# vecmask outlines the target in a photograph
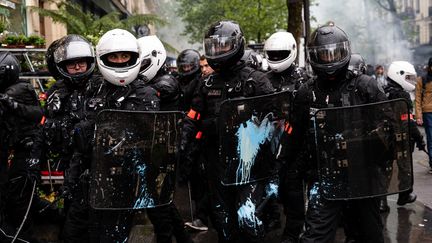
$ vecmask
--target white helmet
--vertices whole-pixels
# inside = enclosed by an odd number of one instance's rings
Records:
[[[96,55],[99,69],[105,80],[117,86],[126,86],[137,78],[139,72],[141,60],[140,59],[140,53],[137,39],[128,31],[121,29],[114,29],[105,33],[100,39],[96,47]],[[107,60],[108,54],[114,53],[117,52],[126,52],[132,55],[131,56],[130,60],[124,63],[114,63]]]
[[[416,82],[417,74],[414,67],[411,63],[404,61],[395,61],[390,64],[390,65],[387,72],[387,77],[401,86],[405,91],[410,92],[414,90]]]
[[[295,40],[292,34],[288,32],[276,32],[269,37],[265,42],[264,47],[265,56],[268,62],[268,65],[272,71],[279,73],[282,72],[290,67],[295,60],[297,55],[297,45]]]
[[[145,36],[138,39],[138,43],[141,50],[141,61],[140,74],[144,76],[149,80],[152,80],[160,69],[164,64],[167,56],[166,51],[162,43],[157,36],[153,35],[149,36]]]

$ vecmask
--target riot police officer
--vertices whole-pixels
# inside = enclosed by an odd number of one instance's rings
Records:
[[[219,109],[222,101],[230,98],[255,96],[271,93],[273,89],[270,82],[263,73],[246,66],[241,59],[244,53],[245,40],[241,28],[235,21],[219,21],[210,26],[205,35],[204,42],[205,57],[210,65],[216,72],[204,79],[200,84],[193,97],[191,107],[184,124],[184,135],[181,146],[182,152],[187,152],[191,141],[195,139],[202,139],[204,153],[207,171],[215,221],[213,225],[218,233],[219,242],[257,242],[263,238],[264,232],[262,221],[254,210],[262,201],[265,181],[238,186],[223,186],[221,183],[223,175],[223,169],[220,164],[218,152],[219,145],[218,126]],[[251,214],[244,213],[242,209],[247,204],[252,210]]]
[[[85,118],[75,125],[73,132],[73,143],[74,149],[70,164],[69,182],[73,185],[71,190],[77,210],[73,213],[72,206],[69,211],[70,219],[70,231],[69,238],[70,242],[113,242],[124,241],[128,236],[132,224],[133,212],[123,210],[117,211],[94,210],[89,208],[88,187],[88,181],[92,151],[92,142],[95,119],[98,112],[105,109],[142,110],[159,110],[159,100],[156,90],[145,84],[143,80],[137,78],[141,65],[140,52],[136,38],[126,30],[115,29],[103,34],[96,47],[96,55],[98,68],[103,77],[96,77],[87,85],[85,95]]]
[[[191,49],[186,49],[181,52],[177,58],[178,74],[178,80],[180,84],[182,91],[182,110],[187,111],[190,107],[191,102],[193,94],[198,85],[199,81],[201,77],[200,60],[200,55],[198,51]]]
[[[56,40],[50,46],[46,54],[46,58],[50,73],[55,77],[57,81],[48,91],[48,99],[45,112],[46,116],[46,120],[43,126],[44,144],[45,159],[50,160],[56,159],[53,164],[47,163],[51,170],[66,170],[63,193],[66,198],[65,204],[69,210],[66,214],[66,219],[64,231],[64,237],[66,242],[71,242],[75,239],[72,237],[74,228],[82,226],[81,222],[74,223],[70,220],[81,211],[80,203],[81,197],[69,198],[75,185],[71,180],[74,169],[70,162],[73,152],[72,133],[76,124],[80,122],[85,116],[84,99],[86,88],[92,77],[96,62],[94,52],[91,43],[81,36],[72,34]]]
[[[41,135],[39,126],[43,113],[33,86],[27,81],[19,80],[20,67],[16,58],[10,52],[0,52],[0,117],[1,127],[0,132],[1,136],[0,147],[0,168],[0,241],[5,242],[10,242],[13,238],[18,236],[17,242],[25,242],[31,240],[32,233],[31,229],[32,217],[26,213],[30,207],[35,192],[35,188],[40,176],[39,166],[40,156],[40,145]]]
[[[301,83],[306,80],[306,76],[302,69],[298,68],[295,63],[297,55],[297,44],[292,34],[288,32],[276,32],[267,39],[264,45],[264,51],[270,70],[266,75],[272,83],[274,89],[278,92],[287,90],[292,91],[297,90]],[[300,171],[297,164],[288,160],[280,171],[279,184],[279,196],[283,204],[286,221],[282,238],[293,241],[297,241],[303,227],[305,210],[304,209],[303,182],[304,172]]]
[[[394,99],[402,98],[406,100],[409,106],[410,111],[412,112],[413,106],[411,97],[409,92],[414,92],[417,75],[414,67],[411,63],[404,61],[395,61],[390,64],[388,69],[387,76],[387,81],[388,83],[384,90],[387,95],[389,100]],[[411,118],[407,118],[407,122],[410,128],[410,137],[412,145],[412,149],[414,149],[414,142],[418,149],[425,151],[425,143],[421,134],[419,130],[414,122]],[[401,206],[415,201],[417,197],[413,192],[412,187],[410,190],[403,192],[399,193],[397,204]],[[388,211],[389,209],[387,205],[387,198],[383,198],[383,199],[380,205],[380,211]]]
[[[44,136],[44,148],[46,159],[52,159],[55,155],[60,154],[55,164],[51,164],[52,169],[56,168],[62,170],[66,169],[69,165],[70,158],[72,154],[71,141],[71,135],[74,125],[83,119],[84,115],[84,94],[86,87],[92,76],[96,64],[92,44],[81,36],[72,34],[55,41],[50,45],[46,54],[46,59],[50,73],[56,78],[56,83],[48,90],[47,94],[48,98],[45,112],[46,120],[43,126]]]
[[[267,39],[264,45],[264,51],[270,70],[267,74],[268,77],[276,91],[290,90],[292,91],[297,89],[306,78],[304,71],[297,66],[295,62],[297,55],[297,44],[292,34],[288,32],[276,32]]]
[[[140,46],[142,54],[141,60],[140,74],[144,81],[156,90],[160,99],[160,110],[169,111],[175,111],[179,110],[181,93],[179,82],[175,78],[175,77],[167,72],[165,64],[166,58],[166,51],[162,43],[157,36],[152,35],[139,38],[138,42]]]
[[[286,147],[290,150],[289,161],[298,161],[309,169],[311,176],[311,189],[309,193],[309,202],[305,221],[306,231],[301,237],[301,242],[333,242],[341,211],[348,205],[351,210],[357,212],[359,223],[357,229],[359,242],[383,242],[383,226],[379,213],[379,198],[371,198],[352,200],[327,200],[323,195],[324,190],[318,180],[318,169],[314,160],[318,160],[315,156],[314,135],[315,131],[309,128],[311,118],[310,113],[319,108],[349,106],[377,102],[386,100],[385,94],[379,90],[376,83],[371,77],[364,75],[354,77],[347,74],[351,53],[350,42],[345,32],[332,24],[320,27],[312,33],[308,46],[309,59],[313,70],[317,76],[311,79],[300,87],[295,98],[292,123],[293,129],[290,140],[294,143]],[[306,153],[301,151],[301,147],[307,148]]]
[[[146,36],[138,39],[138,41],[141,51],[141,63],[140,74],[151,87],[152,87],[159,92],[161,110],[175,111],[179,110],[179,100],[181,92],[178,82],[174,77],[165,70],[166,51],[162,43],[157,36]],[[169,205],[147,209],[147,214],[153,225],[156,237],[158,243],[168,243],[172,242],[171,238],[175,235],[177,242],[193,242],[184,228],[184,223],[174,203],[170,203]]]

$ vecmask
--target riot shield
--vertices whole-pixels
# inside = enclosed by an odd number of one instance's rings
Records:
[[[289,91],[282,92],[269,95],[247,98],[230,99],[225,101],[221,104],[219,121],[220,149],[220,159],[223,167],[222,184],[227,185],[240,185],[268,178],[275,175],[278,171],[279,166],[276,159],[280,141],[284,131],[290,128],[288,122],[293,94]]]
[[[104,110],[98,114],[96,122],[95,137],[91,167],[90,204],[94,209],[136,209],[151,208],[167,204],[172,201],[175,187],[175,171],[177,147],[180,137],[180,122],[183,115],[179,112],[145,112],[110,110]]]
[[[410,146],[409,121],[409,109],[405,100],[399,99],[388,101],[357,106],[346,107],[328,108],[317,110],[313,118],[314,124],[320,182],[325,198],[331,200],[354,199],[380,196],[396,193],[410,189],[413,183],[412,160]]]

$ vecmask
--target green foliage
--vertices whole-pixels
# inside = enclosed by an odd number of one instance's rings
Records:
[[[11,35],[7,36],[5,39],[4,37],[3,43],[5,44],[12,45],[16,45],[18,43],[18,39],[17,36],[13,35]]]
[[[246,39],[261,42],[268,35],[279,29],[287,29],[287,18],[288,12],[285,0],[214,0],[216,1],[176,0],[180,2],[180,7],[178,13],[186,24],[184,34],[189,36],[192,43],[197,42],[201,42],[205,32],[209,25],[219,20],[233,20],[238,22],[244,31]]]
[[[38,12],[39,14],[50,18],[57,23],[62,23],[66,25],[69,34],[76,34],[84,36],[94,44],[96,44],[101,36],[106,32],[112,29],[119,28],[129,30],[134,26],[140,24],[140,25],[157,24],[164,24],[164,21],[152,14],[138,14],[130,16],[126,19],[120,19],[120,12],[111,12],[101,17],[99,17],[91,13],[84,12],[79,5],[74,3],[71,1],[60,1],[56,3],[58,10],[49,10],[37,7],[32,7],[31,9]]]
[[[22,45],[26,45],[24,44],[28,43],[28,39],[25,35],[21,34],[17,36],[17,44]]]
[[[45,41],[46,42],[44,38],[37,35],[32,35],[28,37],[22,34],[18,35],[10,34],[3,38],[2,42],[3,44],[14,45],[28,45],[41,46],[45,45]]]

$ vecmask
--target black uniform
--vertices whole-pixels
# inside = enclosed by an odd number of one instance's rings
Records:
[[[167,111],[175,111],[179,110],[181,92],[179,83],[173,76],[169,74],[164,70],[160,69],[154,78],[149,82],[150,86],[154,88],[158,93],[160,100],[160,110]]]
[[[288,68],[282,72],[279,73],[271,71],[267,73],[267,76],[275,90],[277,92],[288,90],[293,91],[298,89],[303,82],[307,80],[307,77],[303,69],[300,68],[293,64]]]
[[[402,98],[406,100],[409,106],[409,110],[412,111],[413,105],[409,93],[404,90],[400,85],[388,78],[388,85],[383,89],[387,95],[389,100]],[[409,126],[411,146],[411,152],[415,151],[414,150],[414,143],[419,150],[425,150],[425,143],[421,134],[414,120],[407,118],[406,125]],[[412,187],[410,190],[403,192],[399,193],[399,198],[404,200],[409,197],[413,191]]]
[[[294,103],[293,122],[293,131],[291,141],[296,141],[294,145],[289,147],[293,152],[292,161],[303,160],[305,153],[295,150],[303,146],[309,149],[307,154],[312,155],[316,154],[312,146],[314,134],[310,132],[309,128],[310,120],[310,110],[329,107],[333,107],[357,105],[387,100],[386,97],[378,88],[375,81],[370,77],[365,75],[361,75],[357,77],[349,77],[337,80],[335,84],[330,86],[324,86],[325,81],[319,80],[319,78],[314,79],[301,86],[297,93]],[[306,217],[306,233],[301,237],[301,242],[333,242],[338,223],[340,212],[348,205],[351,210],[355,211],[359,217],[359,224],[357,229],[360,237],[359,242],[383,242],[383,237],[382,233],[383,227],[379,212],[379,199],[375,198],[343,201],[332,201],[324,199],[320,195],[322,190],[317,182],[316,173],[317,169],[315,163],[316,159],[313,155],[304,166],[308,166],[313,172],[309,202]],[[341,98],[347,95],[348,99]]]
[[[15,234],[16,230],[24,219],[26,211],[34,192],[33,184],[39,179],[39,161],[41,154],[40,146],[41,134],[39,124],[43,114],[35,91],[32,85],[27,81],[19,81],[2,90],[1,106],[0,110],[1,116],[1,127],[0,131],[1,137],[1,162],[0,191],[2,213],[5,217],[0,216],[3,231],[8,234]],[[21,238],[29,239],[31,235],[31,217],[29,214],[26,222],[20,234]],[[0,233],[0,239],[4,238]]]
[[[67,242],[113,242],[122,241],[129,235],[133,214],[131,211],[112,212],[99,210],[89,210],[87,190],[88,192],[88,172],[90,165],[95,117],[98,112],[105,109],[116,109],[127,110],[148,111],[159,110],[159,99],[157,95],[157,91],[144,83],[142,79],[137,79],[126,86],[116,86],[105,81],[100,77],[92,81],[87,88],[85,102],[86,118],[74,126],[73,143],[75,149],[70,164],[70,171],[68,180],[71,185],[71,189],[73,201],[70,207],[65,228],[68,228],[67,237]]]
[[[184,228],[184,223],[174,203],[168,204],[170,205],[147,209],[147,214],[154,227],[154,229],[158,243],[168,243],[172,242],[172,236],[175,236],[176,240],[183,243],[191,242],[190,236],[187,233]],[[150,81],[150,85],[157,91],[160,97],[160,110],[169,111],[179,111],[181,93],[178,81],[171,75],[167,73],[162,69],[160,69],[156,76]]]
[[[286,161],[280,171],[279,176],[279,197],[283,205],[286,220],[283,237],[296,242],[303,228],[305,211],[305,206],[303,188],[303,179],[305,175],[305,171],[300,170],[297,163],[293,161]],[[301,84],[307,80],[307,77],[303,69],[299,68],[294,64],[282,72],[278,73],[271,71],[267,73],[267,76],[272,83],[274,90],[278,92],[287,90],[291,91],[295,91],[299,88]],[[271,212],[278,212],[272,209],[269,216],[269,224],[271,225],[274,220],[279,218],[279,215],[271,215]]]
[[[264,190],[264,183],[253,183],[241,186],[233,186],[226,187],[221,185],[222,168],[220,164],[218,151],[219,145],[218,128],[217,124],[218,120],[220,106],[223,101],[230,98],[247,97],[271,93],[273,89],[265,74],[246,66],[241,62],[230,69],[220,73],[211,75],[201,82],[199,87],[196,92],[192,101],[191,109],[185,121],[184,130],[186,138],[182,141],[193,140],[198,132],[202,132],[202,140],[207,170],[213,211],[215,219],[214,226],[218,232],[219,242],[251,242],[259,240],[264,235],[262,221],[257,217],[252,219],[249,223],[239,226],[239,222],[245,220],[242,216],[238,216],[237,212],[239,208],[246,200],[251,199],[257,206],[262,202]],[[244,234],[240,237],[240,231]]]

